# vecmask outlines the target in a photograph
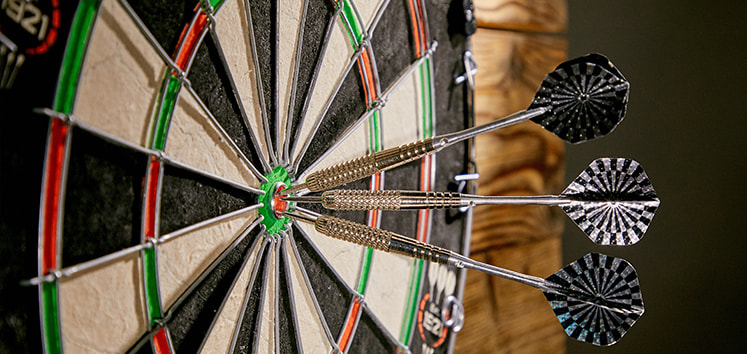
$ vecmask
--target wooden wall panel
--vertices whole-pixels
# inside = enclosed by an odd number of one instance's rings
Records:
[[[476,77],[475,98],[475,124],[479,125],[527,108],[545,75],[567,58],[567,42],[562,35],[543,32],[560,32],[566,30],[567,14],[565,1],[495,1],[481,0],[475,2],[477,20],[480,27],[472,38],[474,55],[479,71]],[[456,341],[455,352],[486,353],[517,353],[564,352],[566,336],[541,292],[528,286],[469,270],[465,293],[465,324]],[[479,174],[478,193],[484,195],[532,195],[560,193],[564,186],[564,142],[532,121],[518,125],[481,135],[475,141],[477,165]],[[561,236],[565,216],[560,209],[540,206],[483,206],[475,209],[471,250],[472,257],[480,261],[524,273],[542,277],[549,276],[561,267]]]
[[[464,328],[457,337],[455,353],[538,353],[547,352],[558,353],[564,350],[566,337],[541,292],[518,283],[476,272],[469,272],[466,287],[470,290],[465,293],[464,304],[466,313]],[[560,264],[560,239],[556,237],[509,247],[499,248],[473,254],[472,258],[484,262],[544,277],[553,273]]]
[[[475,0],[475,14],[479,27],[537,32],[563,32],[567,30],[568,17],[567,4],[565,0],[515,0],[511,1],[503,0]]]
[[[481,29],[473,36],[474,56],[480,70],[476,78],[475,109],[475,124],[483,124],[523,109],[529,105],[544,75],[565,59],[566,41],[560,37]],[[532,121],[480,135],[476,139],[476,158],[480,178],[477,192],[486,195],[534,195],[560,192],[564,185],[564,142]],[[487,206],[476,209],[473,227],[472,251],[477,252],[552,237],[558,237],[562,230],[562,212],[556,208],[537,206]]]

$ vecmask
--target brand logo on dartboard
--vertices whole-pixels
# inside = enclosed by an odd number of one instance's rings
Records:
[[[43,1],[13,0],[3,0],[0,4],[0,65],[0,88],[5,89],[11,88],[19,70],[26,60],[26,55],[37,55],[46,53],[56,42],[61,20],[59,8],[59,0]]]
[[[443,344],[449,332],[449,328],[446,322],[451,315],[446,302],[456,289],[457,281],[455,272],[447,267],[436,263],[431,263],[427,271],[427,284],[426,293],[422,296],[419,304],[417,320],[417,328],[420,336],[423,341],[423,353],[429,353]]]

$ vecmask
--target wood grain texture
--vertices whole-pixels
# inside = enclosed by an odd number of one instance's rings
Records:
[[[567,4],[565,0],[474,0],[476,18],[479,27],[534,32],[547,32],[558,33],[567,31],[568,15]]]
[[[480,29],[473,38],[474,54],[480,71],[476,79],[475,108],[475,122],[480,125],[526,108],[530,103],[546,73],[552,71],[565,57],[567,44],[564,38]],[[532,121],[520,124],[478,136],[475,143],[477,164],[480,175],[478,193],[486,195],[533,195],[558,193],[563,189],[564,167],[564,142]],[[558,237],[562,227],[562,212],[555,208],[535,206],[489,206],[476,209],[473,229],[476,233],[472,240],[473,252],[551,237]]]
[[[455,349],[455,353],[522,353],[563,352],[565,345],[565,336],[553,313],[541,292],[522,284],[475,272],[468,273],[466,287],[470,290],[465,293],[464,304],[466,314],[464,329],[459,333]],[[510,247],[498,248],[473,254],[472,259],[543,277],[548,276],[561,266],[560,239],[556,237],[541,241],[526,243]]]
[[[565,335],[541,292],[531,287],[476,272],[469,271],[467,278],[464,302],[465,312],[465,325],[456,342],[455,352],[485,353],[490,352],[514,353],[563,352],[565,347]],[[479,70],[476,77],[475,100],[475,125],[483,124],[520,110],[526,109],[545,75],[566,58],[567,43],[564,37],[480,28],[473,37],[473,51]],[[518,125],[481,135],[475,141],[477,167],[480,174],[478,193],[484,195],[534,195],[559,193],[564,186],[564,142],[533,122],[526,122]],[[475,209],[471,250],[472,258],[491,264],[544,278],[561,268],[561,236],[564,216],[558,208],[538,206],[483,206]]]

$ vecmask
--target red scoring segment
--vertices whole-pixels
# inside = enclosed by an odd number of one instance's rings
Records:
[[[207,16],[199,7],[195,9],[195,11],[200,10],[195,21],[192,23],[186,24],[180,36],[179,43],[182,45],[178,46],[174,56],[176,65],[182,70],[186,70],[189,62],[196,50],[197,46],[200,42],[203,32],[206,28]]]
[[[342,351],[347,351],[354,328],[356,324],[356,320],[360,309],[361,302],[359,298],[355,298],[347,321],[345,327],[345,329],[339,341],[338,346]]]
[[[145,196],[146,200],[145,205],[145,216],[144,231],[145,241],[156,237],[155,232],[155,223],[157,207],[158,188],[158,184],[160,177],[160,162],[156,156],[151,156],[151,159],[145,183],[146,191]]]
[[[51,270],[57,269],[57,239],[60,197],[62,178],[62,172],[65,156],[66,145],[68,128],[67,124],[59,119],[53,119],[51,125],[48,145],[44,187],[44,204],[43,211],[44,215],[43,228],[43,253],[41,269],[41,273],[46,276]]]
[[[171,353],[171,348],[169,344],[169,340],[167,336],[166,331],[162,328],[153,336],[153,345],[155,348],[156,353],[163,354],[167,353]]]

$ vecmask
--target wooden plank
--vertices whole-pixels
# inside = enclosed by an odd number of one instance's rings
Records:
[[[565,346],[565,335],[541,292],[525,285],[469,270],[466,287],[470,290],[465,293],[464,304],[466,314],[464,329],[459,333],[455,349],[455,353],[515,353],[562,352]],[[560,239],[556,237],[537,242],[525,243],[519,246],[494,249],[472,255],[477,260],[537,276],[545,277],[555,272],[561,266]]]
[[[568,15],[567,4],[565,0],[474,0],[475,16],[479,27],[520,31],[561,33],[567,31]]]
[[[562,352],[565,347],[565,335],[541,292],[528,286],[470,271],[468,275],[464,300],[465,312],[465,325],[456,342],[455,352]],[[526,108],[530,103],[544,76],[566,58],[567,42],[564,38],[552,35],[523,33],[480,28],[473,37],[473,51],[479,70],[476,77],[475,100],[475,124],[482,124]],[[480,174],[478,193],[485,195],[534,195],[559,193],[564,186],[564,142],[531,121],[521,124],[479,136],[475,142],[477,166]],[[561,268],[560,238],[565,217],[559,209],[539,206],[483,206],[475,209],[471,250],[472,257],[480,261],[537,276],[546,277]]]
[[[472,37],[473,53],[479,69],[476,78],[476,106],[478,123],[493,120],[527,107],[545,75],[567,58],[567,40],[562,37],[550,35],[518,33],[480,28]]]
[[[477,74],[475,100],[476,124],[483,124],[526,108],[530,103],[544,76],[565,59],[567,41],[559,37],[481,29],[473,36],[474,54],[479,70]],[[564,186],[564,142],[532,121],[517,125],[478,136],[475,143],[477,164],[480,175],[478,193],[486,195],[533,195],[559,193]],[[477,251],[539,239],[559,236],[562,229],[563,218],[558,209],[538,206],[488,206],[476,209],[473,226],[472,251]]]

